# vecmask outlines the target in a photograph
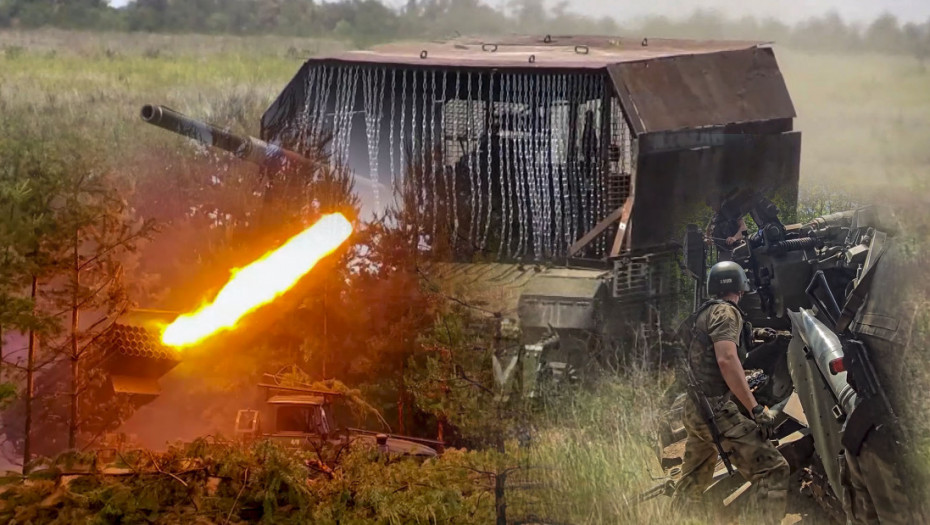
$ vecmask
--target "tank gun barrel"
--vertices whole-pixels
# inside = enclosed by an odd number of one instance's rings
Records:
[[[169,108],[158,105],[144,105],[141,110],[140,115],[143,121],[167,130],[193,139],[203,144],[221,149],[232,153],[239,158],[265,167],[279,167],[309,165],[311,160],[295,152],[273,145],[254,137],[238,135],[202,121],[195,120]]]

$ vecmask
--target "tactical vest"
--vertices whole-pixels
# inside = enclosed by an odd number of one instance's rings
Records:
[[[717,305],[724,305],[736,309],[742,322],[737,351],[738,357],[741,364],[745,361],[749,342],[751,338],[751,324],[744,320],[745,316],[738,306],[728,301],[717,299],[711,299],[702,304],[698,309],[684,320],[679,327],[677,333],[682,345],[682,353],[680,366],[689,366],[705,396],[710,397],[717,397],[726,394],[729,389],[720,371],[717,361],[713,342],[707,334],[697,328],[698,321],[703,320],[702,315],[707,316],[711,307]]]

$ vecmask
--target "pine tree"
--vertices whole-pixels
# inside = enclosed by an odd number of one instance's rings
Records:
[[[14,406],[10,412],[20,413],[25,423],[20,441],[27,465],[36,450],[34,431],[40,425],[42,445],[55,444],[60,434],[68,434],[68,446],[73,448],[91,414],[81,414],[82,394],[100,374],[96,370],[81,368],[86,358],[96,348],[107,328],[130,305],[123,281],[123,257],[153,230],[151,222],[135,222],[126,200],[111,173],[107,172],[102,155],[76,130],[63,132],[11,120],[0,129],[0,154],[5,160],[0,177],[0,208],[10,218],[0,230],[0,256],[11,262],[0,275],[0,298],[5,306],[0,312],[11,329],[28,332],[29,343],[25,367],[20,367],[25,376],[25,389],[20,406]],[[95,407],[98,414],[112,415],[120,412],[113,407]],[[61,376],[62,364],[70,370]],[[49,371],[37,378],[39,370]],[[61,407],[69,407],[63,415]]]
[[[149,237],[153,230],[154,222],[135,220],[112,174],[106,171],[103,161],[83,146],[77,150],[82,152],[71,161],[60,196],[62,204],[56,211],[57,235],[62,239],[55,257],[63,284],[53,292],[54,304],[67,315],[65,337],[56,348],[69,364],[70,372],[68,392],[68,447],[73,449],[77,444],[78,434],[94,414],[80,414],[81,397],[94,380],[94,370],[82,370],[83,361],[97,348],[108,328],[132,305],[124,280],[123,257],[135,251],[139,242]],[[104,407],[96,407],[96,414],[111,412]],[[105,422],[98,421],[95,427],[108,426]]]
[[[32,455],[32,439],[36,373],[50,362],[40,352],[40,342],[44,337],[54,335],[57,329],[53,316],[43,309],[41,303],[41,287],[54,273],[55,263],[53,255],[56,227],[52,213],[66,168],[64,161],[36,130],[15,122],[24,122],[11,117],[0,126],[0,156],[4,161],[0,166],[0,185],[3,189],[0,203],[0,207],[10,218],[4,224],[0,250],[11,265],[4,269],[5,298],[3,312],[11,329],[28,333],[28,346],[25,366],[14,365],[25,377],[25,387],[20,399],[24,424],[21,439],[23,454],[23,468],[27,471]],[[8,438],[17,433],[7,427]]]

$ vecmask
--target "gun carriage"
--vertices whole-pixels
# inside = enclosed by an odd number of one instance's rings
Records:
[[[901,504],[914,506],[913,496],[922,492],[907,463],[913,441],[900,417],[901,400],[889,364],[880,362],[900,341],[892,327],[900,325],[900,312],[889,299],[899,282],[892,269],[899,265],[902,252],[894,241],[898,225],[890,208],[869,206],[819,217],[805,224],[785,225],[779,220],[777,206],[754,191],[745,191],[725,203],[739,215],[749,214],[759,230],[733,249],[729,255],[745,269],[755,290],[740,303],[755,326],[773,327],[780,335],[750,351],[744,366],[765,375],[766,380],[753,386],[759,402],[784,409],[775,437],[793,472],[800,471],[812,494],[837,521],[845,521],[842,496],[857,491],[843,473],[847,453],[858,457],[865,447],[882,447],[881,469],[863,473],[871,478],[864,491],[876,490],[870,485],[901,486]],[[677,475],[681,433],[674,408],[660,440],[661,457],[668,473]],[[687,270],[698,280],[703,280],[708,260],[701,233],[692,226],[684,242],[693,248],[686,255]],[[718,468],[716,489],[722,499],[736,488],[724,470]],[[698,292],[696,302],[704,299]]]

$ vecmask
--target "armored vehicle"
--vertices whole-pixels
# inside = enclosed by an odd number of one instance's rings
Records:
[[[661,326],[677,315],[678,298],[692,288],[679,270],[680,235],[687,220],[707,216],[723,195],[742,187],[761,188],[788,209],[796,205],[801,135],[792,128],[795,112],[772,48],[762,42],[696,41],[645,38],[547,35],[493,38],[461,37],[441,41],[391,44],[308,59],[261,118],[261,139],[238,137],[157,106],[143,107],[142,119],[265,165],[271,171],[323,146],[335,167],[352,172],[360,182],[365,212],[403,206],[405,219],[419,234],[423,277],[464,302],[479,302],[492,319],[514,329],[516,345],[495,358],[502,391],[535,396],[539,379],[569,376],[591,359],[620,359],[624,340],[657,341]]]
[[[334,415],[340,402],[344,402],[343,394],[334,391],[313,389],[306,386],[296,386],[273,383],[265,383],[258,385],[266,392],[264,406],[259,409],[244,409],[238,411],[235,423],[235,436],[244,440],[267,439],[288,447],[314,449],[326,443],[333,445],[364,446],[376,449],[385,453],[425,457],[435,457],[442,446],[441,442],[372,431],[338,425]]]
[[[498,355],[493,365],[503,393],[538,394],[541,380],[571,376],[589,360],[622,359],[631,342],[645,346],[644,355],[663,351],[661,334],[694,306],[682,296],[702,299],[700,281],[714,254],[708,254],[700,223],[716,212],[732,219],[749,213],[760,230],[746,244],[716,254],[733,258],[749,270],[756,291],[743,304],[755,325],[773,327],[780,334],[752,352],[746,366],[757,370],[756,394],[768,404],[786,403],[779,445],[797,471],[806,470],[822,499],[833,501],[848,488],[839,454],[876,448],[901,451],[894,396],[886,366],[902,332],[902,316],[890,312],[887,298],[862,298],[891,272],[883,246],[889,236],[866,210],[825,217],[806,225],[790,225],[797,201],[801,134],[794,130],[795,111],[771,47],[761,42],[688,41],[645,38],[546,35],[493,38],[466,37],[421,43],[399,43],[308,59],[261,118],[261,140],[235,136],[155,106],[144,107],[142,117],[148,121],[262,164],[268,172],[302,162],[299,158],[324,146],[334,165],[364,181],[366,211],[379,211],[389,204],[405,209],[400,218],[418,233],[422,279],[460,301],[478,306],[518,342]],[[668,425],[666,444],[671,444],[678,428]],[[879,472],[869,482],[898,479]]]

